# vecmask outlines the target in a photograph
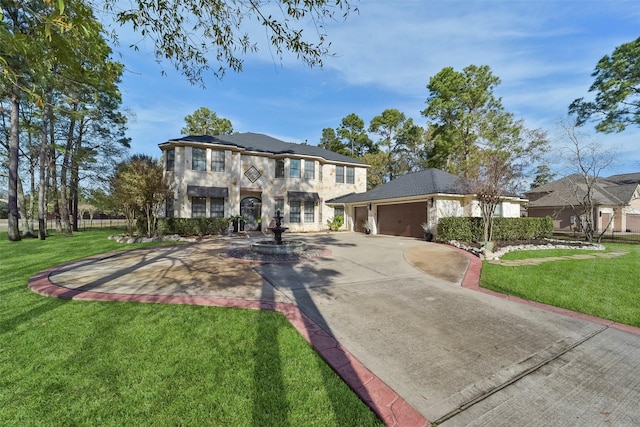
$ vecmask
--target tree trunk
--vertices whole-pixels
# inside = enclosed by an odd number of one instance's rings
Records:
[[[22,234],[25,236],[29,236],[33,234],[31,224],[31,216],[27,209],[25,200],[23,187],[21,179],[18,179],[17,186],[18,191],[17,192],[18,208],[22,225]]]
[[[50,123],[50,152],[49,175],[51,180],[49,187],[51,191],[51,197],[53,201],[53,212],[55,223],[56,232],[62,233],[62,227],[58,194],[58,179],[56,159],[56,155],[55,136],[53,132],[53,125]]]
[[[47,218],[47,170],[48,142],[47,133],[52,113],[50,103],[47,103],[44,113],[43,121],[41,129],[41,141],[39,157],[40,161],[39,169],[40,175],[38,195],[38,220],[39,240],[45,240],[47,235],[47,228],[46,224]]]
[[[73,148],[73,141],[75,129],[75,119],[72,114],[68,130],[61,168],[60,176],[59,199],[60,212],[62,219],[62,224],[65,235],[70,236],[72,235],[72,228],[70,220],[70,216],[68,190],[68,173],[70,168],[71,156],[71,152]],[[77,104],[74,103],[73,112],[77,111]]]
[[[12,108],[10,116],[10,126],[9,145],[8,158],[9,162],[8,203],[8,237],[10,241],[20,241],[21,237],[19,229],[19,218],[17,194],[18,192],[19,134],[19,99],[17,95],[11,94],[11,100]]]
[[[82,149],[83,130],[85,125],[83,117],[81,117],[78,127],[78,137],[74,139],[74,145],[71,158],[71,177],[69,186],[71,209],[70,207],[71,212],[73,231],[78,231],[78,215],[79,193],[79,168]]]

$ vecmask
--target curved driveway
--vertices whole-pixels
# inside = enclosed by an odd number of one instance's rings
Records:
[[[96,256],[44,272],[31,281],[31,289],[60,297],[79,298],[90,294],[106,300],[115,294],[133,300],[194,303],[199,298],[238,302],[237,306],[272,308],[297,307],[302,314],[289,316],[295,324],[299,320],[303,334],[359,394],[390,425],[424,425],[431,421],[446,426],[469,425],[640,425],[640,335],[613,328],[609,322],[568,315],[461,287],[470,258],[453,248],[407,238],[342,233],[297,236],[311,245],[328,249],[324,256],[296,263],[252,263],[219,256],[231,247],[249,243],[243,239],[221,239],[196,244],[128,251],[101,258]],[[380,397],[390,391],[398,396]]]

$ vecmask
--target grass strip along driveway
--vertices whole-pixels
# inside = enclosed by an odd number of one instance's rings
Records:
[[[578,259],[565,259],[533,265],[522,265],[516,266],[496,265],[483,261],[480,286],[498,292],[567,309],[640,328],[640,245],[620,244],[606,244],[606,252],[627,252],[619,256]],[[551,250],[525,251],[512,252],[503,256],[502,260],[522,260],[534,258],[574,255],[588,255],[592,251],[555,249]]]
[[[76,232],[73,237],[52,236],[45,241],[8,242],[6,233],[0,233],[0,420],[2,425],[182,425],[276,426],[283,425],[356,426],[383,425],[380,421],[317,354],[280,313],[212,307],[132,303],[71,301],[47,298],[34,294],[27,289],[27,279],[42,270],[67,261],[123,248],[105,238],[115,230]]]

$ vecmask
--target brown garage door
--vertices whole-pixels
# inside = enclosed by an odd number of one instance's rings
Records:
[[[424,233],[421,224],[427,222],[427,202],[419,202],[417,203],[411,203],[391,205],[381,205],[377,207],[378,219],[378,232],[382,234],[403,236],[410,237],[423,237]]]
[[[640,214],[627,214],[626,217],[626,229],[627,231],[636,232],[640,232]]]
[[[354,212],[354,231],[359,232],[366,232],[363,226],[363,222],[367,220],[368,216],[368,210],[366,206],[360,207],[355,207]]]

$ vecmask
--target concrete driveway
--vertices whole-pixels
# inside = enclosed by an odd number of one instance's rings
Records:
[[[46,275],[51,283],[77,291],[111,294],[192,296],[253,300],[263,303],[293,303],[364,366],[429,421],[444,426],[473,425],[510,426],[538,425],[604,425],[623,426],[640,425],[640,335],[615,329],[608,322],[595,322],[576,316],[569,316],[461,287],[469,261],[466,255],[445,246],[404,238],[343,233],[298,236],[312,245],[330,250],[324,256],[297,263],[252,263],[219,257],[228,247],[248,244],[243,240],[221,240],[191,245],[130,251],[103,259],[92,259],[70,264]],[[394,424],[411,426],[414,420]]]

